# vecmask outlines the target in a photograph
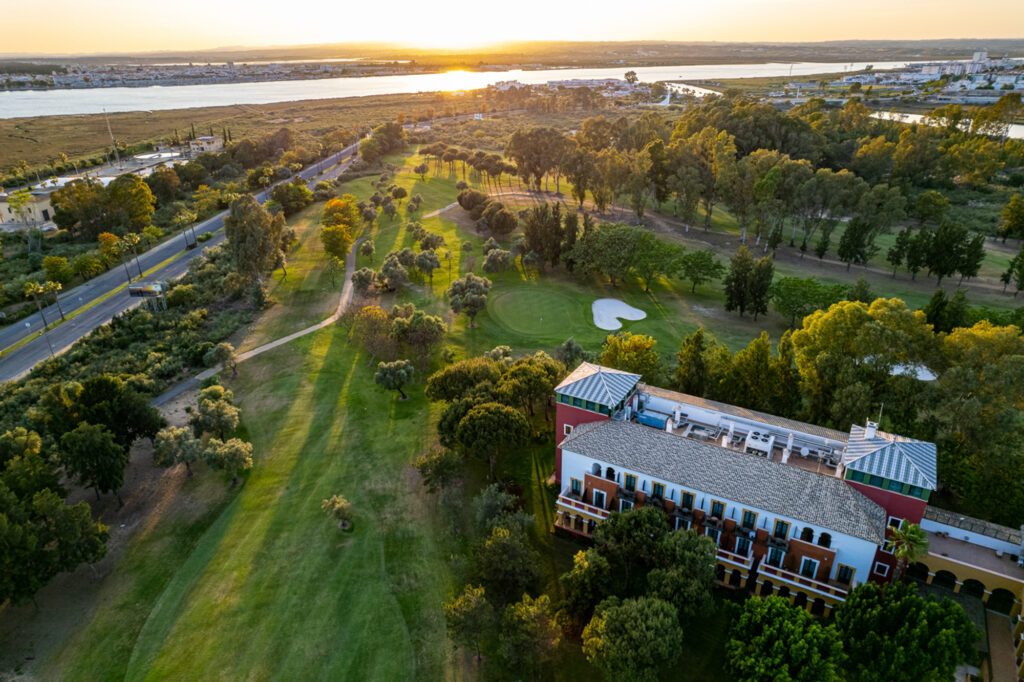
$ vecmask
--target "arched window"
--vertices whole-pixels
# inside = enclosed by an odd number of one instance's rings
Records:
[[[592,467],[591,471],[592,475],[600,477],[601,473],[601,465],[595,462],[592,466]]]
[[[831,537],[829,533],[821,533],[818,540],[818,545],[824,548],[830,548],[831,544]]]
[[[606,479],[612,481],[616,481],[616,474],[615,470],[611,467],[606,467]]]
[[[800,540],[807,542],[813,542],[813,531],[810,527],[806,527],[801,530]]]

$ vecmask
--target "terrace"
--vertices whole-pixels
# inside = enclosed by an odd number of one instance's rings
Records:
[[[666,390],[643,386],[641,392],[640,409],[631,413],[623,409],[613,415],[613,419],[635,418],[638,423],[682,437],[710,443],[752,456],[759,457],[827,476],[835,476],[846,442],[847,434],[747,410],[732,415],[715,408],[729,407]]]

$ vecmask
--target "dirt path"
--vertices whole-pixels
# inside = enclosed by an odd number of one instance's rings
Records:
[[[355,270],[356,250],[363,238],[359,238],[352,244],[346,259],[345,280],[338,304],[334,312],[329,317],[318,323],[292,333],[288,335],[237,355],[236,362],[241,362],[278,347],[291,341],[324,328],[336,322],[344,312],[352,297],[353,291],[352,276]],[[151,401],[151,405],[161,407],[184,392],[195,388],[204,380],[220,372],[224,369],[222,365],[218,364],[178,384]]]

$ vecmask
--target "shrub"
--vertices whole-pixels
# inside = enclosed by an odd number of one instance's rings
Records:
[[[190,307],[194,306],[197,300],[197,294],[195,288],[192,284],[184,284],[173,287],[167,295],[167,304],[171,307]]]

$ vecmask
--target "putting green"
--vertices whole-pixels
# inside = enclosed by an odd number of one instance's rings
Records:
[[[561,337],[566,335],[566,330],[582,329],[587,322],[586,316],[590,314],[589,303],[571,295],[554,290],[550,287],[522,286],[501,290],[500,285],[488,298],[488,312],[491,319],[515,334],[531,337]]]

